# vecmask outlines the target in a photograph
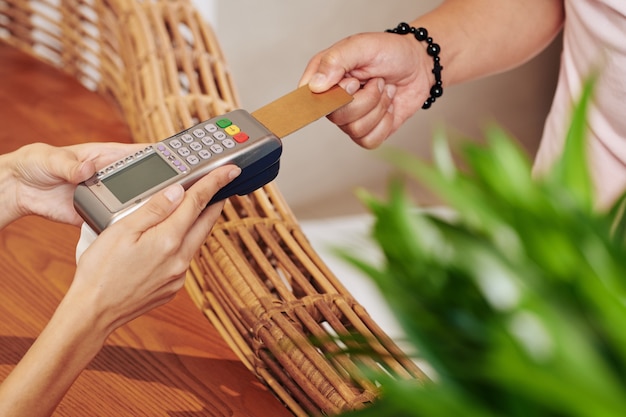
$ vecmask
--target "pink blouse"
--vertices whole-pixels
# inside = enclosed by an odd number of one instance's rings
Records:
[[[626,191],[626,0],[565,0],[565,21],[563,38],[564,42],[559,78],[553,104],[545,125],[543,136],[535,162],[535,171],[542,172],[561,154],[569,123],[573,104],[579,97],[583,81],[595,70],[600,73],[589,115],[589,162],[596,190],[597,200],[600,207],[606,207]]]

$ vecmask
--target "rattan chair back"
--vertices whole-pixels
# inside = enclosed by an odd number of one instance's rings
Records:
[[[364,370],[386,370],[404,378],[424,378],[422,372],[376,324],[313,250],[276,186],[270,184],[249,195],[229,199],[211,235],[195,257],[189,270],[186,287],[196,303],[249,369],[256,373],[296,415],[336,414],[365,406],[377,397],[377,385],[365,376]],[[136,142],[150,142],[160,140],[194,124],[238,107],[238,98],[222,52],[213,32],[188,0],[0,0],[0,39],[57,67],[79,80],[87,87],[112,98],[122,110]],[[352,341],[337,341],[337,335],[357,335]],[[357,353],[363,349],[372,351],[375,355]]]

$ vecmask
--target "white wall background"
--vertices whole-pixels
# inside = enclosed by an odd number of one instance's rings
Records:
[[[211,25],[216,28],[218,23],[217,19],[218,15],[218,9],[217,0],[192,0],[198,10]]]
[[[307,62],[313,54],[350,34],[367,31],[381,31],[413,18],[439,4],[438,0],[340,0],[289,1],[269,0],[258,2],[239,0],[196,0],[213,23],[236,83],[243,107],[252,111],[294,89]],[[384,193],[390,167],[376,158],[376,151],[362,150],[327,120],[323,119],[285,138],[281,169],[277,181],[280,189],[297,216],[312,245],[373,318],[392,337],[403,340],[402,331],[386,304],[369,279],[336,258],[329,249],[329,245],[356,248],[370,260],[378,259],[376,249],[368,238],[371,219],[352,193],[355,187],[362,186],[379,194]],[[449,130],[477,139],[487,123],[496,121],[516,136],[532,156],[535,151],[554,90],[557,72],[559,43],[555,43],[549,50],[531,62],[512,72],[448,89],[443,97],[429,111],[421,111],[388,141],[388,146],[395,146],[425,157],[429,155],[432,130],[444,124]],[[437,202],[417,187],[416,194],[423,205]]]
[[[367,31],[382,31],[395,26],[398,22],[410,20],[436,6],[440,1],[388,0],[341,0],[290,1],[268,0],[258,2],[239,0],[195,0],[214,26],[232,72],[244,108],[252,111],[294,89],[306,64],[313,54],[350,34]],[[556,47],[514,72],[448,89],[445,94],[429,111],[421,111],[388,141],[388,145],[403,148],[420,155],[429,156],[432,130],[442,124],[471,138],[479,138],[485,124],[495,120],[515,135],[532,154],[535,150],[553,91],[558,57]],[[281,169],[277,182],[286,199],[300,219],[359,213],[364,211],[352,192],[356,187],[363,186],[376,192],[383,192],[390,167],[378,159],[375,151],[366,151],[353,144],[338,128],[323,119],[285,138]],[[420,192],[422,203],[428,204],[434,201]]]

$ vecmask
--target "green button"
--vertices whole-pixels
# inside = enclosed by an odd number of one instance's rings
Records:
[[[219,128],[225,128],[231,125],[232,124],[231,120],[227,119],[221,119],[216,122],[216,123]]]

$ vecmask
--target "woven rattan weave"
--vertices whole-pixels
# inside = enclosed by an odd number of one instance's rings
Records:
[[[187,289],[206,316],[221,333],[248,368],[258,375],[296,415],[336,414],[365,405],[377,396],[376,385],[362,375],[361,369],[390,370],[405,378],[422,378],[423,374],[382,331],[314,252],[276,186],[271,184],[247,196],[230,198],[214,230],[193,261],[188,273]],[[237,107],[238,99],[222,53],[213,33],[188,0],[0,0],[0,39],[57,67],[77,78],[86,86],[114,99],[122,110],[136,141],[150,142],[162,139],[196,123]],[[345,334],[359,334],[358,348],[368,347],[379,355],[337,354],[346,347],[333,337]]]

